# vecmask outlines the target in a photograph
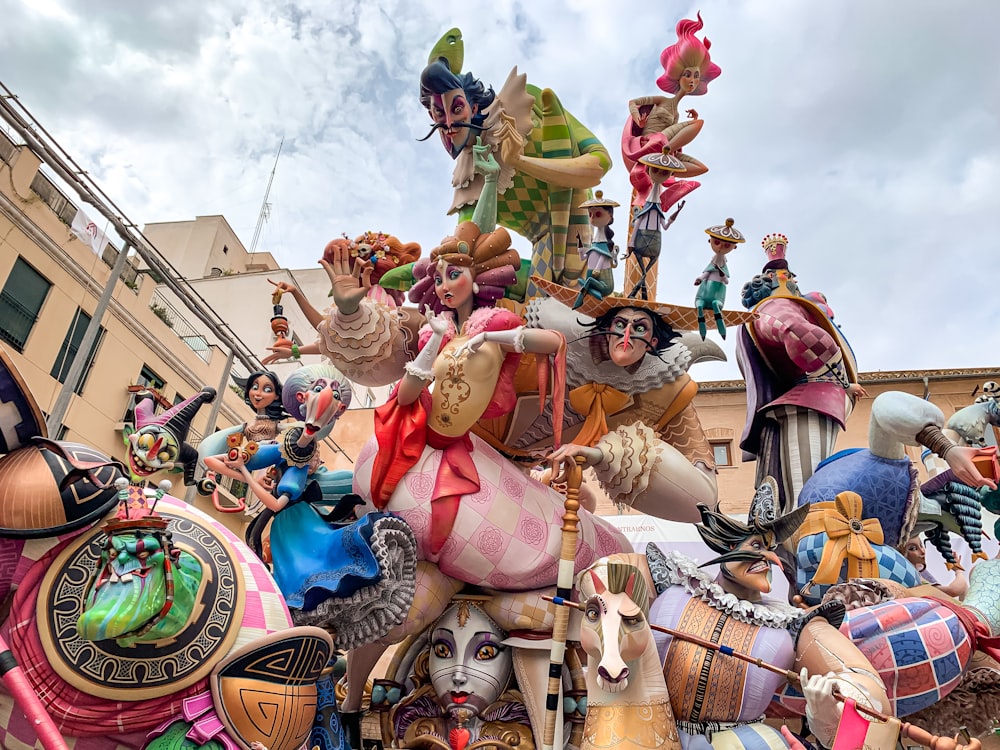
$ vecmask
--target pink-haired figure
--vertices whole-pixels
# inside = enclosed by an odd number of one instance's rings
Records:
[[[650,181],[638,160],[645,155],[662,151],[665,146],[688,167],[685,171],[674,175],[675,178],[690,178],[706,173],[707,167],[697,159],[682,153],[681,149],[693,140],[701,130],[703,123],[694,109],[687,109],[687,119],[680,119],[679,103],[687,95],[696,96],[706,94],[709,82],[720,76],[721,68],[711,61],[709,39],[700,39],[695,35],[704,27],[699,13],[697,20],[683,19],[676,26],[678,41],[662,51],[660,58],[664,72],[657,80],[658,88],[674,96],[648,96],[632,99],[629,103],[630,116],[626,121],[622,137],[622,155],[636,193],[635,205],[642,205],[651,187]],[[696,182],[677,183],[673,190],[664,190],[664,200],[671,199],[671,205],[700,184]]]

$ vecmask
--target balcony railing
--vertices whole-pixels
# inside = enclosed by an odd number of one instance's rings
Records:
[[[151,298],[150,308],[187,346],[206,362],[209,362],[211,353],[207,339],[194,328],[188,321],[159,290],[155,290]]]

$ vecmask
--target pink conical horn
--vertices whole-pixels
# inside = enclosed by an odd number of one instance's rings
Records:
[[[42,745],[45,750],[68,750],[68,746],[41,701],[35,693],[4,639],[0,636],[0,677],[12,696],[31,724]]]
[[[596,574],[597,573],[593,570],[588,571],[597,594],[601,594],[606,593],[607,589],[600,577]]]

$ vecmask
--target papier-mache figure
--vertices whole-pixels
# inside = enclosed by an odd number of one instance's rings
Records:
[[[802,486],[821,461],[833,453],[835,442],[857,398],[867,395],[858,383],[854,354],[841,331],[817,305],[801,296],[786,258],[787,239],[781,234],[770,234],[762,242],[768,260],[761,272],[742,288],[742,304],[757,316],[740,330],[737,345],[737,360],[747,384],[747,421],[740,444],[746,461],[757,460],[757,482],[770,475],[778,480],[782,509],[793,508]]]
[[[679,105],[684,96],[699,96],[707,93],[708,83],[721,75],[721,68],[711,61],[709,39],[700,40],[695,34],[704,27],[699,14],[697,20],[681,19],[676,26],[677,42],[663,50],[660,57],[664,72],[655,82],[660,89],[675,96],[646,96],[633,99],[629,102],[629,117],[626,121],[622,137],[622,156],[636,194],[634,205],[643,205],[653,184],[639,162],[645,155],[661,152],[665,146],[683,162],[683,168],[675,173],[675,178],[691,178],[707,172],[707,166],[680,150],[697,136],[704,124],[694,109],[687,110],[687,119],[680,118]],[[669,206],[700,185],[696,182],[685,179],[672,185]]]
[[[301,346],[269,347],[270,354],[261,360],[264,365],[290,358],[299,359],[302,355],[319,354],[329,357],[350,381],[369,386],[386,385],[398,379],[403,365],[407,360],[406,347],[423,321],[413,310],[397,307],[397,292],[375,285],[376,270],[381,262],[385,268],[384,274],[413,262],[420,254],[420,244],[402,242],[392,235],[377,233],[380,243],[370,246],[377,253],[365,258],[365,234],[353,241],[339,238],[328,243],[319,262],[330,278],[333,307],[321,312],[305,296],[297,286],[285,281],[268,281],[283,293],[290,294],[318,335],[315,342]],[[377,249],[383,249],[385,257],[378,259]],[[347,358],[333,354],[341,351],[348,353]]]
[[[646,277],[655,265],[660,255],[662,241],[661,232],[668,229],[676,213],[668,220],[666,213],[666,209],[661,201],[660,188],[673,174],[684,169],[683,164],[664,147],[662,152],[644,155],[639,161],[644,168],[651,182],[652,186],[644,203],[634,211],[631,222],[632,228],[628,243],[628,254],[634,256],[639,270],[639,279],[628,296],[635,298],[649,299],[649,291]]]
[[[736,245],[745,242],[745,237],[734,225],[734,219],[728,218],[723,225],[712,226],[705,230],[709,237],[709,243],[713,252],[713,259],[694,283],[699,288],[696,294],[695,305],[698,312],[699,333],[704,340],[706,336],[705,312],[706,307],[712,311],[717,329],[722,337],[726,338],[726,328],[721,314],[726,298],[726,289],[730,276],[725,257],[735,249]]]
[[[531,274],[575,284],[582,276],[583,264],[575,253],[567,253],[567,244],[579,234],[589,234],[587,211],[580,207],[588,189],[596,186],[611,166],[610,156],[601,142],[564,107],[555,92],[527,84],[525,75],[513,69],[497,94],[469,72],[462,72],[464,45],[459,28],[450,29],[433,48],[420,80],[420,99],[433,121],[432,132],[438,131],[445,149],[456,163],[452,181],[456,193],[449,213],[457,213],[459,220],[467,220],[484,189],[484,178],[477,172],[472,151],[477,137],[491,150],[500,166],[498,224],[526,237],[532,243]]]
[[[720,556],[701,564],[675,551],[666,552],[650,543],[646,556],[616,555],[601,560],[578,577],[579,608],[583,610],[581,642],[588,655],[588,713],[583,748],[628,747],[617,738],[643,738],[642,746],[708,750],[712,748],[789,747],[779,730],[763,722],[765,712],[790,673],[798,676],[802,692],[791,691],[786,705],[807,717],[809,726],[824,747],[832,747],[842,712],[833,690],[863,706],[880,711],[890,707],[885,685],[868,659],[837,629],[844,616],[844,605],[838,601],[807,612],[769,598],[778,545],[793,533],[804,516],[803,510],[777,515],[775,484],[769,480],[757,490],[746,524],[701,505],[698,531],[706,545]],[[762,669],[753,658],[778,667],[786,673]],[[702,568],[717,564],[720,572],[713,576]],[[705,648],[704,642],[718,644],[718,649]]]
[[[408,678],[416,688],[400,700],[391,701],[380,692],[378,683],[373,690],[373,705],[380,707],[379,700],[390,706],[391,738],[409,747],[419,744],[421,737],[428,734],[447,739],[452,746],[463,746],[493,737],[519,737],[518,746],[532,746],[532,729],[523,696],[516,689],[511,647],[504,642],[508,634],[483,610],[482,603],[488,597],[460,595],[428,629],[426,658],[414,658],[410,675],[395,675]]]
[[[532,353],[543,366],[551,355],[556,358],[553,389],[566,379],[562,371],[563,337],[556,332],[527,328],[520,317],[493,304],[514,280],[519,258],[504,228],[484,234],[474,222],[464,222],[413,270],[418,280],[409,294],[426,311],[427,323],[420,332],[420,349],[388,402],[376,410],[375,438],[362,450],[355,466],[355,491],[380,509],[399,514],[415,529],[423,558],[434,560],[443,573],[463,581],[503,589],[533,588],[554,583],[560,531],[550,523],[563,505],[563,496],[521,473],[471,430],[480,419],[504,416],[517,404],[513,380],[522,354]],[[581,511],[579,559],[584,560],[623,543],[621,536],[603,520]],[[478,537],[486,518],[515,513],[522,527],[532,529],[529,540],[509,539],[496,530],[496,544],[483,545]],[[544,404],[549,375],[544,366],[538,382]],[[564,396],[556,390],[552,400],[559,408]]]
[[[604,197],[603,191],[597,190],[594,197],[581,204],[581,208],[587,208],[592,229],[591,241],[589,245],[584,245],[578,234],[578,252],[587,265],[586,276],[582,284],[576,307],[582,304],[585,294],[589,294],[599,299],[613,291],[614,283],[611,270],[617,266],[617,246],[613,243],[614,233],[610,226],[614,220],[614,208],[619,207],[619,203]]]
[[[160,471],[182,470],[185,485],[195,485],[195,472],[197,467],[198,451],[186,441],[194,417],[203,404],[211,403],[216,395],[216,389],[206,386],[202,390],[159,415],[154,413],[155,401],[151,395],[139,395],[135,407],[136,430],[126,434],[126,443],[128,464],[132,475],[138,478],[148,477]]]
[[[697,502],[716,503],[715,458],[692,403],[699,387],[687,372],[693,361],[722,357],[720,349],[691,332],[697,325],[697,311],[693,308],[613,295],[599,299],[589,296],[576,308],[577,293],[569,288],[536,278],[535,283],[550,299],[533,299],[525,313],[530,326],[560,331],[567,339],[567,385],[569,389],[564,434],[568,441],[552,457],[583,456],[612,500],[659,517],[689,521],[698,520]],[[551,445],[552,415],[529,419],[525,409],[517,409],[517,418],[494,424],[496,433],[504,435],[509,448],[538,452]],[[731,326],[749,320],[746,313],[724,312]]]

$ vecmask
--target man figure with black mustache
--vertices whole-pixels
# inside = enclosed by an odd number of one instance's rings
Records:
[[[610,155],[598,139],[564,109],[555,92],[526,84],[526,76],[513,69],[498,93],[468,72],[461,73],[464,51],[460,30],[452,28],[433,48],[428,66],[421,73],[420,100],[434,122],[424,141],[437,131],[446,150],[456,163],[452,181],[456,193],[449,214],[458,214],[458,222],[469,220],[484,186],[483,176],[475,172],[472,151],[477,142],[490,149],[500,166],[498,182],[498,224],[527,238],[532,244],[532,274],[569,284],[577,284],[586,267],[576,252],[566,253],[567,239],[579,235],[589,244],[590,231],[588,211],[580,208],[590,188],[598,184],[611,165]]]

